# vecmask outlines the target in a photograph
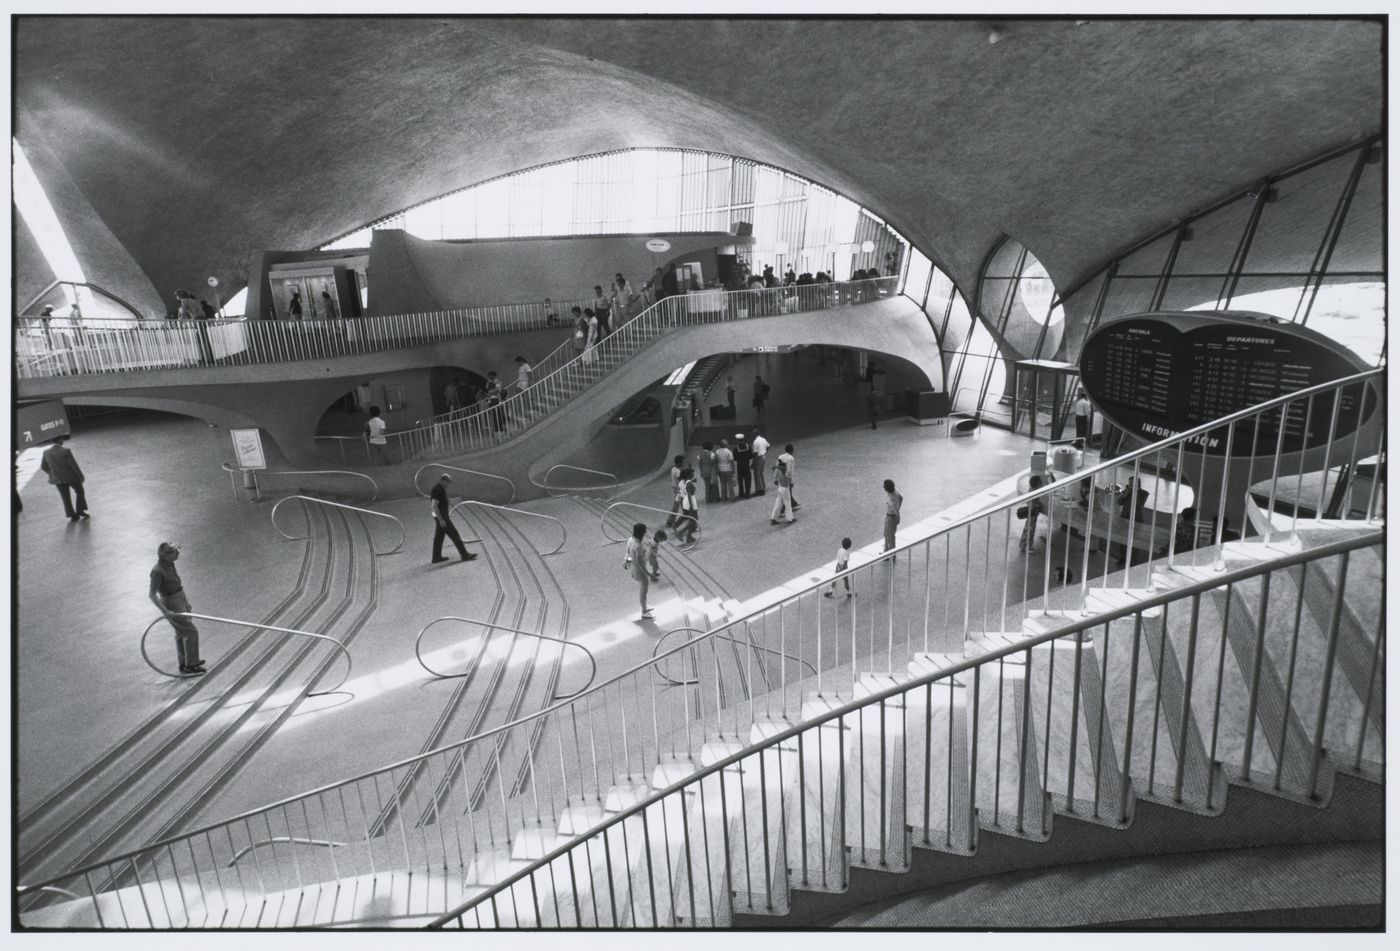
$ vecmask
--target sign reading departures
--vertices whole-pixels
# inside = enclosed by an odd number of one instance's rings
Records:
[[[1085,341],[1080,362],[1081,382],[1088,396],[1112,423],[1147,442],[1155,442],[1280,396],[1370,369],[1358,358],[1319,333],[1262,315],[1239,312],[1191,312],[1132,315],[1099,326]],[[1187,442],[1213,456],[1229,453],[1235,457],[1274,453],[1280,445],[1279,423],[1283,423],[1281,447],[1285,453],[1318,447],[1328,439],[1334,402],[1330,393],[1312,398],[1291,403],[1287,414],[1269,414],[1258,427],[1240,420],[1230,441],[1224,427]],[[1337,415],[1336,438],[1351,434],[1375,412],[1379,399],[1372,387],[1356,385],[1344,392]]]

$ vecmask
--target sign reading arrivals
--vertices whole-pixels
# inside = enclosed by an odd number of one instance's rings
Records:
[[[38,403],[18,406],[16,410],[16,448],[22,448],[48,442],[59,436],[66,436],[71,434],[65,406],[61,400],[51,400]]]
[[[1112,423],[1149,443],[1163,439],[1284,395],[1370,369],[1357,357],[1318,332],[1260,314],[1221,311],[1156,313],[1128,316],[1100,325],[1085,341],[1080,362],[1081,381],[1086,393]],[[1257,427],[1245,419],[1236,424],[1232,442],[1224,427],[1188,441],[1188,448],[1224,456],[1228,446],[1232,456],[1272,455],[1280,445],[1286,454],[1323,445],[1331,429],[1333,402],[1331,394],[1321,394],[1291,403],[1287,413],[1267,414]],[[1348,387],[1337,411],[1336,438],[1348,435],[1369,419],[1379,405],[1377,392],[1371,385]]]

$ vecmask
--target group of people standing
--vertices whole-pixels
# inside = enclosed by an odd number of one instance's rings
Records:
[[[676,492],[672,510],[673,520],[685,507],[685,499],[692,494],[694,474],[697,470],[705,488],[705,502],[736,501],[767,494],[767,476],[771,477],[777,496],[770,517],[770,525],[795,522],[795,510],[800,507],[793,494],[796,466],[793,444],[786,444],[770,471],[767,461],[770,445],[761,428],[756,428],[751,441],[742,431],[735,434],[732,445],[729,438],[722,438],[717,448],[712,441],[704,441],[693,468],[687,466],[685,456],[677,456],[672,471]],[[694,516],[698,523],[698,506]]]

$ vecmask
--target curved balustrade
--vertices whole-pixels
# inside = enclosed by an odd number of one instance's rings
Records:
[[[325,840],[288,836],[274,836],[252,842],[242,847],[225,863],[225,867],[233,867],[244,856],[265,845],[282,844],[311,845],[331,848],[346,847],[348,843],[329,840]]]
[[[60,318],[19,318],[14,330],[16,377],[25,379],[107,372],[194,367],[237,366],[335,358],[525,330],[558,328],[572,333],[572,326],[562,315],[560,324],[547,324],[543,302],[369,317],[284,319],[109,320],[84,318],[67,324],[57,342]],[[570,307],[584,302],[561,301],[555,310],[567,316]],[[60,353],[61,360],[46,359]]]
[[[236,498],[237,488],[236,473],[251,474],[255,497],[261,498],[260,477],[294,477],[331,475],[338,476],[348,476],[356,480],[362,480],[370,485],[371,496],[369,501],[377,501],[378,483],[368,474],[347,470],[280,470],[252,469],[241,467],[225,462],[221,468],[230,474]]]
[[[388,519],[394,522],[399,528],[400,538],[397,544],[388,552],[375,552],[374,555],[390,555],[398,552],[406,540],[406,530],[401,520],[387,513],[304,495],[291,495],[279,499],[272,509],[270,515],[274,529],[287,540],[306,540],[309,536],[288,535],[277,524],[276,515],[281,506],[292,500],[300,500],[306,503],[313,503],[357,512]]]
[[[510,489],[510,496],[507,500],[507,504],[514,502],[516,495],[516,487],[513,481],[507,477],[452,465],[440,463],[429,463],[419,468],[415,473],[413,481],[415,489],[423,498],[431,497],[429,492],[424,492],[419,484],[419,478],[424,471],[431,468],[439,468],[496,480],[506,483]]]
[[[262,623],[207,615],[191,612],[170,612],[176,616],[185,617],[286,634],[290,634],[328,642],[345,656],[347,665],[345,675],[332,687],[318,691],[308,691],[307,697],[323,696],[334,693],[348,681],[352,668],[352,659],[349,651],[341,642],[330,636],[313,632],[280,627]],[[153,620],[144,631],[140,639],[140,650],[145,663],[158,673],[173,679],[184,679],[193,675],[168,672],[157,665],[151,660],[147,647],[147,638],[157,624],[164,622],[169,623],[169,617],[163,615]]]
[[[750,641],[749,645],[758,651],[775,655],[795,662],[809,670],[814,677],[818,670],[809,662],[799,657],[755,644]],[[706,635],[711,632],[701,629],[687,626],[670,629],[658,639],[653,648],[652,654],[653,660],[664,643],[671,635],[684,632]],[[698,684],[700,679],[678,681],[673,679],[663,670],[658,668],[657,675],[670,686],[689,686]],[[728,635],[716,635],[717,639],[739,644],[736,639]],[[692,644],[688,638],[687,645]]]
[[[627,359],[665,333],[681,327],[744,320],[879,301],[894,296],[898,283],[896,277],[851,282],[746,291],[708,291],[664,298],[617,327],[595,345],[551,373],[540,377],[525,390],[511,395],[497,404],[454,421],[388,434],[398,447],[396,458],[411,459],[427,453],[448,454],[493,446],[520,434],[604,377]]]
[[[1284,424],[1306,420],[1315,434],[1328,436],[1307,459],[1323,454],[1316,498],[1327,499],[1327,475],[1340,463],[1384,455],[1385,403],[1377,398],[1383,371],[1371,371],[1268,401],[930,530],[926,537],[900,537],[894,549],[807,584],[794,584],[781,597],[542,710],[455,743],[279,802],[43,883],[82,890],[85,873],[129,878],[128,865],[170,874],[166,849],[194,850],[202,869],[230,850],[210,840],[245,834],[252,822],[304,837],[370,842],[377,835],[372,814],[345,812],[339,803],[373,798],[400,771],[411,766],[444,777],[467,755],[494,756],[503,748],[534,751],[501,771],[519,779],[467,804],[450,789],[451,807],[440,810],[433,832],[405,829],[400,869],[423,871],[473,863],[521,832],[538,828],[540,816],[557,816],[564,804],[602,801],[620,777],[651,776],[658,766],[691,762],[696,748],[716,736],[748,736],[755,723],[795,722],[812,692],[836,706],[860,688],[862,673],[885,677],[921,651],[959,652],[967,640],[986,634],[1020,639],[1002,657],[1026,652],[1039,633],[1022,629],[1022,622],[1079,624],[1079,632],[1104,623],[1103,613],[1083,621],[1090,593],[1135,586],[1136,609],[1182,596],[1183,586],[1162,594],[1149,589],[1167,576],[1184,586],[1211,572],[1193,591],[1233,584],[1250,575],[1222,573],[1223,520],[1201,520],[1194,534],[1175,531],[1185,519],[1173,504],[1168,517],[1140,512],[1136,495],[1126,496],[1123,517],[1094,506],[1105,494],[1099,483],[1124,483],[1135,474],[1168,469],[1202,493],[1207,471],[1220,487],[1255,485],[1267,474],[1272,485],[1295,476],[1282,462]],[[727,696],[718,677],[696,674],[716,690],[656,690],[657,670],[671,670],[683,655],[696,658],[706,640],[726,646],[719,662],[732,669],[766,662],[775,652],[805,661],[800,679],[788,678],[790,662],[780,663],[778,683],[762,694]],[[1052,524],[1066,524],[1048,555],[1017,556],[1014,510],[1038,502]],[[1376,399],[1373,424],[1354,438],[1339,426],[1343,398],[1354,408],[1362,398]],[[1182,454],[1187,444],[1226,446],[1213,469],[1187,472]],[[825,588],[848,577],[864,596],[857,601],[822,598]],[[1086,542],[1101,539],[1128,557],[1119,569]],[[1264,449],[1245,460],[1227,452],[1242,439]],[[1074,581],[1051,585],[1051,566],[1076,570]],[[1374,519],[1382,485],[1366,491],[1367,520]],[[1343,550],[1339,547],[1296,555],[1289,565]],[[1271,498],[1258,506],[1282,531],[1288,520],[1275,518]],[[490,843],[473,837],[465,823],[491,830]],[[1177,542],[1191,534],[1207,547],[1201,553]],[[438,846],[439,835],[462,845],[449,853]],[[362,857],[350,875],[374,872]],[[1381,658],[1382,614],[1372,659]],[[286,889],[306,882],[296,869],[297,880],[276,882]],[[1117,599],[1109,599],[1094,610],[1119,610]],[[973,715],[976,720],[976,679],[972,681]],[[990,570],[994,549],[1001,575]],[[1170,573],[1175,558],[1186,572]]]
[[[551,352],[531,366],[531,378],[540,379],[552,373],[574,358],[578,354],[571,335]],[[486,405],[484,396],[476,403],[443,413],[415,422],[413,429],[428,429],[436,425],[441,425],[453,422],[483,411]],[[513,388],[515,384],[512,380],[501,381]]]
[[[608,491],[615,494],[620,486],[620,482],[615,474],[593,469],[565,464],[556,464],[546,471],[543,483],[536,482],[531,478],[532,484],[545,489],[547,493],[554,497],[576,492]],[[558,470],[565,470],[602,476],[612,481],[610,486],[575,486],[563,487],[551,485],[550,478]]]
[[[1257,577],[1267,578],[1295,566],[1336,555],[1340,557],[1340,575],[1345,580],[1350,552],[1384,543],[1383,531],[1294,554],[1272,564],[1250,567],[1202,581],[970,658],[876,691],[779,730],[676,781],[600,819],[586,831],[575,830],[565,841],[433,921],[429,928],[515,928],[543,924],[540,909],[552,907],[561,925],[567,911],[579,928],[587,926],[583,903],[589,892],[611,893],[625,884],[634,869],[624,864],[624,882],[618,883],[610,862],[601,868],[607,886],[591,880],[583,893],[571,876],[556,874],[561,860],[572,869],[610,840],[609,830],[639,820],[665,826],[668,806],[684,818],[694,808],[700,822],[708,809],[724,818],[724,847],[717,852],[687,836],[670,851],[670,859],[703,881],[680,884],[668,877],[641,896],[641,912],[629,905],[630,914],[656,925],[687,928],[732,926],[734,914],[748,910],[740,906],[739,894],[767,893],[767,910],[774,911],[774,883],[768,877],[774,867],[792,870],[791,886],[801,887],[809,871],[825,872],[825,858],[809,859],[808,840],[818,832],[857,853],[879,853],[881,866],[891,851],[903,852],[909,845],[887,829],[883,818],[890,815],[910,839],[922,831],[926,845],[936,833],[940,845],[958,840],[974,841],[979,820],[978,783],[996,783],[999,801],[1002,783],[1016,790],[1014,812],[1003,820],[1033,838],[1048,835],[1052,795],[1041,787],[1044,802],[1031,804],[1025,788],[1039,781],[1029,756],[1016,755],[1017,777],[1000,777],[1001,753],[993,766],[979,761],[976,744],[985,731],[1000,738],[1018,727],[1025,736],[1029,720],[1003,699],[1000,673],[1007,661],[1023,666],[1024,672],[1016,681],[1029,709],[1034,658],[1049,666],[1046,696],[1053,694],[1055,652],[1039,653],[1035,649],[1066,645],[1064,664],[1069,666],[1077,692],[1087,637],[1117,621],[1132,620],[1133,687],[1137,686],[1136,662],[1144,636],[1144,619],[1173,605],[1191,604],[1191,643],[1196,643],[1201,596],[1222,588],[1230,591]],[[1087,750],[1091,739],[1079,736],[1079,720],[1036,722],[1038,734],[1029,740],[1044,755],[1061,757],[1069,764],[1068,795],[1072,815],[1075,800],[1091,805],[1098,819],[1101,799],[1111,828],[1127,826],[1134,789],[1151,781],[1131,772],[1134,736],[1130,711],[1120,767],[1115,749],[1107,755],[1114,769],[1098,769],[1081,778],[1082,794],[1075,787],[1074,763],[1081,741]],[[956,775],[950,754],[945,778],[942,768],[890,769],[909,755],[905,746],[894,746],[894,737],[925,736],[925,757],[936,738],[934,713],[945,696],[951,709],[958,689],[962,689],[973,751]],[[1326,748],[1320,741],[1330,712],[1325,692],[1310,736],[1291,737],[1310,766],[1303,780],[1306,795],[1316,802]],[[837,786],[830,800],[803,788],[809,774],[805,764],[819,758],[824,745],[834,745],[838,763],[855,756],[858,765],[834,770],[830,780]],[[1202,811],[1209,815],[1223,803],[1226,778],[1214,757],[1235,758],[1212,742]],[[1176,758],[1164,783],[1175,789],[1163,798],[1182,804],[1187,758]],[[785,819],[770,833],[770,815],[797,812],[801,830],[795,837],[784,830]],[[865,803],[882,818],[878,841],[866,843]],[[1213,722],[1241,717],[1216,691]],[[847,828],[849,802],[862,803],[857,829]],[[963,811],[954,812],[955,788],[970,784]],[[626,927],[614,912],[611,923],[594,910],[596,927]],[[1329,649],[1321,682],[1330,683],[1336,655]],[[1241,764],[1229,763],[1249,782],[1248,744]],[[697,915],[696,895],[709,896],[709,915]],[[1216,639],[1199,638],[1202,643],[1220,644],[1221,657],[1229,643],[1222,630]],[[747,777],[742,787],[719,781],[726,773]],[[1255,709],[1251,702],[1244,727],[1253,737]],[[1102,722],[1110,703],[1102,691],[1097,716]],[[650,846],[646,846],[641,860],[650,881]],[[1194,668],[1187,667],[1185,691],[1189,698]],[[781,806],[788,794],[800,796],[800,804]],[[519,895],[530,900],[523,907],[517,896],[517,885],[528,885]],[[946,802],[946,813],[932,811],[933,802]],[[785,752],[790,771],[786,780],[781,770]],[[904,817],[916,817],[922,808],[921,828]],[[1358,731],[1358,761],[1366,730]],[[916,717],[923,722],[916,728],[909,721]],[[864,777],[879,776],[878,786]],[[777,888],[790,888],[786,877]],[[981,695],[996,690],[995,699]]]
[[[554,550],[539,553],[546,557],[560,552],[567,542],[567,529],[563,522],[551,516],[515,508],[472,500],[467,500],[454,504],[450,511],[455,513],[457,509],[467,506],[476,506],[550,521],[558,525],[561,532],[561,540]],[[481,538],[463,539],[464,543],[468,541],[481,542]]]
[[[487,628],[491,631],[505,631],[556,643],[581,651],[586,655],[590,664],[590,674],[582,687],[572,693],[561,695],[557,694],[551,699],[557,701],[567,701],[587,691],[592,685],[597,673],[597,662],[592,652],[582,645],[565,639],[519,629],[504,625],[456,616],[442,616],[431,621],[420,630],[415,641],[415,654],[420,665],[430,674],[441,679],[451,679],[469,676],[471,671],[455,674],[442,673],[430,667],[422,657],[421,643],[428,630],[440,623],[447,621],[455,621],[476,625]]]

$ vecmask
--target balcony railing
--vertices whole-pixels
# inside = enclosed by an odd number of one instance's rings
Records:
[[[327,359],[526,330],[559,328],[573,333],[569,318],[570,307],[587,305],[584,301],[560,301],[555,308],[561,322],[549,325],[543,303],[508,304],[485,307],[369,317],[328,319],[317,316],[299,320],[176,320],[17,318],[14,330],[16,376],[25,379],[143,370],[233,366]]]
[[[308,856],[292,869],[261,869],[258,883],[240,882],[240,894],[252,898],[375,870],[459,870],[484,883],[501,880],[489,866],[521,833],[538,834],[544,821],[572,814],[575,832],[590,828],[617,783],[645,785],[657,770],[685,770],[701,745],[718,742],[736,750],[754,741],[756,724],[801,720],[810,694],[836,708],[862,689],[861,678],[876,674],[879,688],[918,653],[962,651],[970,640],[996,647],[1031,636],[1039,624],[1058,624],[1118,606],[1114,592],[1132,587],[1151,591],[1161,568],[1219,571],[1225,520],[1198,518],[1195,531],[1181,531],[1186,518],[1177,491],[1149,495],[1150,513],[1134,490],[1118,494],[1112,507],[1096,504],[1120,481],[1155,473],[1186,479],[1185,447],[1214,441],[1229,448],[1248,440],[1256,451],[1246,460],[1228,454],[1212,478],[1225,510],[1225,493],[1264,483],[1275,487],[1256,504],[1264,538],[1288,524],[1273,508],[1278,486],[1288,481],[1309,489],[1293,498],[1328,497],[1328,475],[1339,461],[1376,457],[1375,477],[1353,507],[1368,521],[1377,518],[1384,495],[1384,402],[1378,398],[1382,371],[1371,371],[1273,400],[1100,465],[901,542],[890,552],[857,555],[847,570],[775,598],[568,700],[462,741],[25,888],[53,887],[86,895],[109,916],[135,896],[125,889],[153,879],[191,879],[212,888],[229,854],[261,837],[281,835],[351,842],[351,848],[327,850],[323,864]],[[1285,466],[1284,436],[1296,423],[1327,439],[1317,486]],[[1050,525],[1067,525],[1037,563],[1018,553],[1016,510],[1040,504]],[[423,769],[428,775],[465,777],[437,796],[399,779]],[[175,926],[200,923],[207,907],[188,904],[168,920]],[[1350,416],[1369,408],[1372,423],[1352,439],[1346,429]],[[824,598],[831,586],[841,595],[848,579],[859,598]],[[470,757],[472,770],[459,774],[455,766]],[[1205,486],[1205,456],[1195,486]]]
[[[494,406],[480,407],[455,419],[440,419],[422,427],[389,434],[391,461],[401,462],[434,456],[444,456],[493,446],[514,438],[545,418],[668,331],[683,327],[810,311],[882,300],[894,296],[897,278],[882,278],[873,280],[740,291],[706,291],[664,298],[615,329],[598,343],[547,373],[536,372],[530,388],[513,393]]]

